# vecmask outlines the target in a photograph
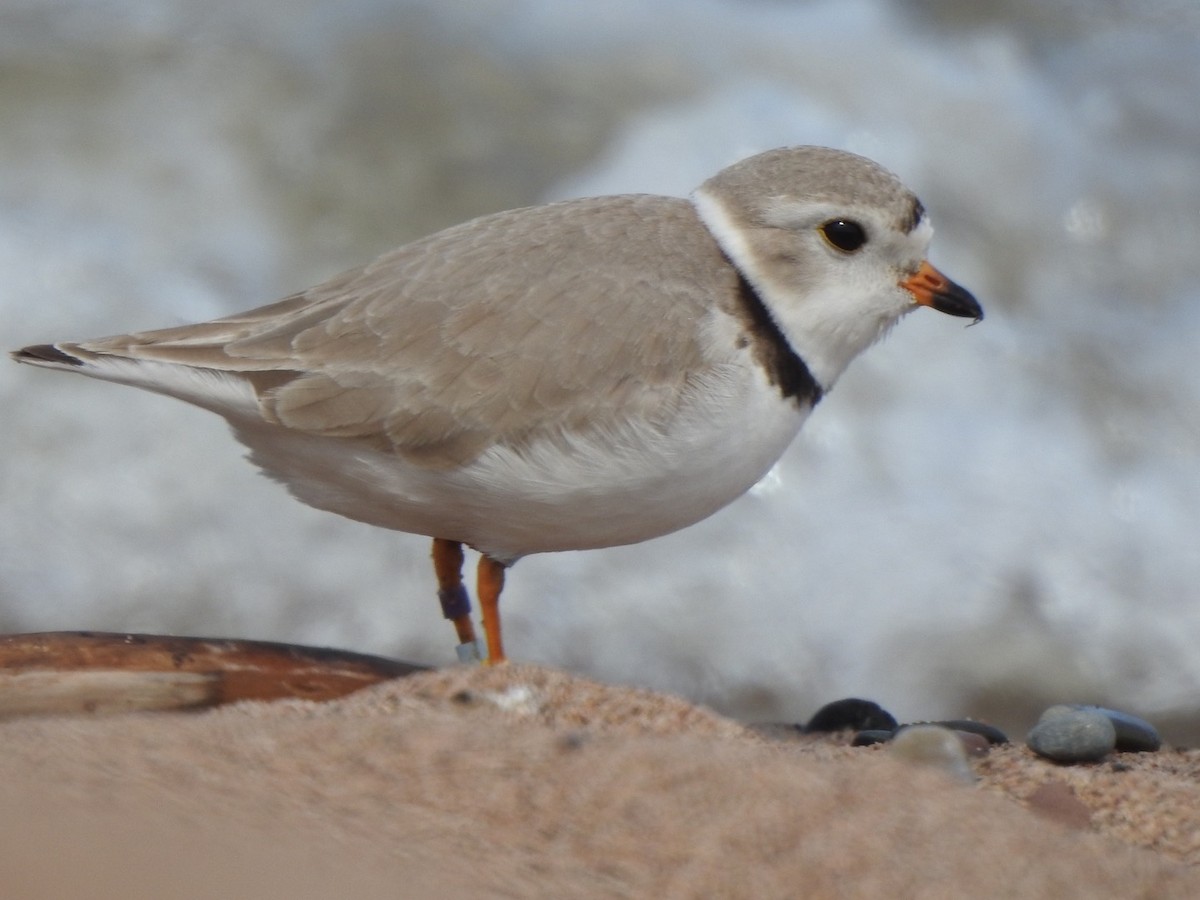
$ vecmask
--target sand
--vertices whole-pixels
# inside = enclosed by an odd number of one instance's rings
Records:
[[[0,889],[5,898],[748,897],[1199,897],[1200,889],[1200,750],[1116,755],[1097,765],[1065,767],[1039,760],[1019,745],[996,749],[974,761],[974,784],[892,757],[886,748],[850,748],[839,738],[775,739],[670,696],[599,684],[544,668],[510,665],[418,673],[324,703],[294,700],[240,703],[208,711],[14,718],[0,723],[4,751],[0,782]]]

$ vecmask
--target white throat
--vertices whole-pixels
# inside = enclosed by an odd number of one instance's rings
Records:
[[[853,291],[868,296],[878,292],[878,286],[826,279],[816,281],[803,297],[797,296],[794,288],[771,277],[748,241],[746,231],[733,221],[722,201],[701,188],[694,192],[691,198],[701,219],[730,260],[757,291],[793,350],[804,362],[823,389],[828,392],[853,359],[882,336],[899,318],[893,302],[880,302],[877,309],[867,308],[847,309],[846,297]]]

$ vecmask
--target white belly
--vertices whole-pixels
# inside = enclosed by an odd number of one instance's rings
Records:
[[[237,429],[239,437],[253,449],[252,459],[306,504],[389,529],[461,541],[505,563],[535,552],[593,548],[633,543],[671,532],[705,518],[745,492],[767,472],[795,436],[810,410],[782,397],[756,367],[732,367],[723,373],[721,382],[698,387],[665,430],[641,423],[630,423],[618,434],[562,435],[561,440],[523,447],[493,446],[467,465],[451,469],[425,469],[390,453],[363,449],[346,441],[262,428]]]

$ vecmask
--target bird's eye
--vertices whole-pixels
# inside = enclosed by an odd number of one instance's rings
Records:
[[[835,248],[843,252],[852,253],[860,249],[867,241],[866,231],[857,222],[841,219],[827,221],[819,229],[823,237]]]

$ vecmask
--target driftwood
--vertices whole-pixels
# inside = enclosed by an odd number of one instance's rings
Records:
[[[0,636],[0,717],[158,710],[201,709],[244,700],[306,699],[330,700],[384,680],[405,676],[424,667],[385,658],[337,650],[261,641],[92,632],[49,632]]]

